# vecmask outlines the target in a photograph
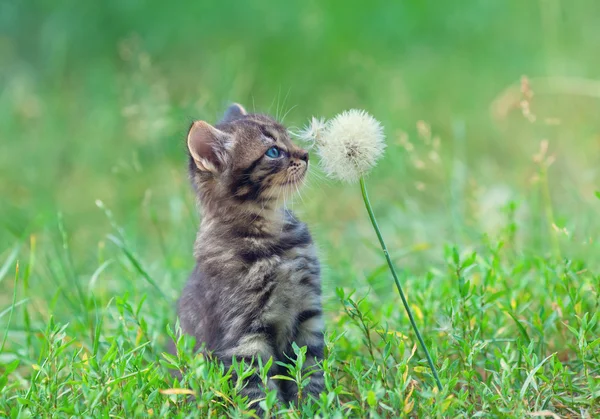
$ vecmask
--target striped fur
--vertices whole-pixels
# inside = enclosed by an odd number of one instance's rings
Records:
[[[179,300],[178,314],[183,332],[195,336],[198,344],[202,343],[228,366],[234,358],[254,362],[260,357],[265,363],[271,356],[276,361],[289,362],[288,356],[293,357],[292,342],[307,347],[306,368],[313,369],[323,357],[324,344],[319,261],[307,226],[282,207],[282,200],[295,191],[304,178],[308,165],[308,153],[292,144],[285,128],[268,116],[247,114],[240,107],[228,112],[225,120],[206,135],[221,138],[211,144],[221,150],[202,151],[190,150],[190,172],[203,214],[195,246],[196,266]],[[273,380],[270,385],[277,386],[282,401],[296,401],[297,389],[287,381]],[[253,401],[264,396],[258,377],[250,377],[244,391]],[[305,391],[316,397],[323,389],[323,373],[317,369]],[[283,152],[282,158],[272,159],[265,156],[266,149],[276,146]],[[286,374],[274,362],[270,374]]]

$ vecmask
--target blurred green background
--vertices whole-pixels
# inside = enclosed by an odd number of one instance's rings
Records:
[[[385,158],[369,178],[372,198],[390,245],[407,269],[424,272],[444,255],[440,248],[449,241],[468,246],[485,234],[494,234],[507,223],[507,204],[515,201],[520,243],[534,253],[549,254],[554,234],[551,224],[568,230],[557,239],[570,241],[562,252],[580,256],[597,250],[591,236],[598,228],[600,132],[599,1],[530,1],[354,1],[150,2],[135,0],[73,1],[0,1],[0,253],[5,260],[16,245],[30,247],[33,236],[43,263],[31,281],[41,308],[61,312],[51,278],[62,277],[51,266],[68,242],[73,279],[86,282],[101,263],[120,252],[105,238],[120,228],[130,246],[169,297],[175,298],[193,264],[191,250],[198,220],[186,171],[185,131],[194,118],[216,122],[229,102],[236,101],[255,111],[284,115],[290,127],[301,127],[312,115],[328,117],[352,107],[366,109],[384,123],[389,146]],[[339,285],[372,286],[388,299],[388,277],[362,274],[382,262],[376,250],[365,252],[374,242],[356,187],[314,179],[293,206],[311,226],[326,261],[326,294]],[[148,285],[124,262],[104,269],[98,292],[148,292]],[[548,141],[547,155],[554,159],[546,182],[539,182],[540,164],[533,161],[543,139]],[[522,75],[528,76],[534,95],[528,102],[536,121],[528,120],[519,103],[530,96],[519,87]]]
[[[187,177],[186,132],[192,120],[217,121],[230,102],[282,117],[291,129],[301,128],[312,116],[329,117],[349,108],[363,108],[384,124],[388,148],[367,182],[374,209],[411,304],[447,389],[434,404],[422,353],[409,352],[414,342],[364,208],[358,186],[329,182],[313,163],[308,184],[290,206],[308,223],[320,249],[329,356],[327,372],[336,393],[328,393],[326,415],[375,414],[374,399],[390,404],[381,416],[471,417],[495,411],[496,417],[524,417],[549,408],[562,416],[593,416],[598,404],[598,326],[600,250],[600,2],[596,0],[342,1],[274,1],[0,0],[0,416],[41,415],[61,407],[64,414],[79,416],[197,414],[193,405],[173,405],[175,397],[158,393],[174,384],[163,363],[167,326],[175,323],[175,302],[193,266],[192,250],[199,219]],[[218,415],[239,407],[203,392],[205,407]],[[381,356],[369,355],[371,335]],[[225,386],[219,376],[206,385]],[[371,317],[359,325],[357,315]],[[134,361],[129,355],[142,347]]]

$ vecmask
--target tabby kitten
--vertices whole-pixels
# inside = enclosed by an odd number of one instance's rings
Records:
[[[295,360],[292,343],[307,347],[306,369],[315,370],[305,391],[316,397],[324,388],[323,374],[315,364],[323,358],[324,345],[319,262],[307,226],[282,207],[283,198],[296,191],[304,179],[308,166],[309,154],[292,143],[286,128],[269,116],[247,113],[240,105],[234,104],[228,109],[222,122],[213,127],[204,121],[193,122],[186,140],[190,157],[190,174],[203,215],[195,246],[196,266],[184,289],[179,302],[178,312],[183,332],[195,337],[198,345],[202,343],[228,367],[234,358],[253,364],[260,357],[264,364],[271,356],[276,361],[290,363],[288,356]],[[270,380],[269,385],[277,389],[281,399],[286,402],[297,400],[297,389],[294,383],[286,380]],[[243,391],[253,400],[264,397],[257,375],[249,378]],[[286,374],[283,368],[274,363],[268,375]]]

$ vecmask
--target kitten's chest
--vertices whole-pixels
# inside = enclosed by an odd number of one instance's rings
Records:
[[[279,340],[288,341],[292,337],[297,319],[300,314],[308,310],[321,310],[320,273],[319,262],[313,245],[295,248],[285,253],[274,269],[277,283],[271,299],[265,308],[265,320],[277,327]]]

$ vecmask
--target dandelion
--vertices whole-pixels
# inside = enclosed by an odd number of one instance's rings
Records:
[[[300,139],[309,144],[309,148],[313,147],[321,141],[326,131],[328,126],[324,118],[320,118],[312,117],[311,122],[298,133],[297,135]]]
[[[338,115],[328,122],[313,117],[311,123],[300,134],[301,138],[316,145],[323,169],[329,177],[350,183],[359,181],[364,204],[377,237],[412,327],[425,354],[438,388],[441,392],[442,386],[438,374],[430,354],[421,335],[401,285],[373,211],[368,195],[364,177],[376,164],[383,154],[385,147],[383,128],[379,122],[365,111],[359,110],[349,110]],[[424,135],[429,139],[431,131],[422,129]],[[427,126],[421,123],[422,128]]]
[[[383,154],[385,147],[383,129],[380,123],[365,111],[359,110],[350,110],[342,113],[333,118],[327,125],[322,137],[317,141],[318,151],[323,169],[328,177],[351,183],[356,182],[373,168]]]

